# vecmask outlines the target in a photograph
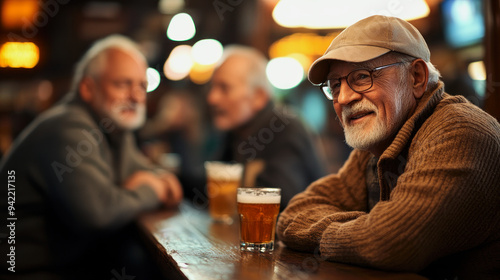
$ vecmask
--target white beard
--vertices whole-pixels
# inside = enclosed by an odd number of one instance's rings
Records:
[[[353,148],[363,150],[367,150],[371,148],[396,134],[405,122],[407,114],[403,111],[410,107],[404,101],[409,98],[407,90],[405,86],[401,84],[396,87],[395,91],[397,94],[395,106],[395,115],[396,117],[391,123],[387,124],[380,119],[378,109],[374,104],[368,101],[359,102],[350,107],[343,108],[342,115],[343,125],[346,143]],[[348,125],[349,121],[347,117],[361,111],[373,111],[375,115],[375,123]],[[365,129],[365,125],[373,125],[369,131]]]
[[[146,117],[146,110],[144,104],[113,104],[108,116],[118,127],[124,130],[134,130],[139,128],[145,123]],[[134,117],[122,117],[122,111],[127,109],[132,109],[136,112]]]
[[[357,149],[366,150],[374,145],[383,139],[387,131],[387,127],[378,118],[378,110],[376,106],[369,102],[363,103],[356,103],[351,107],[347,107],[343,109],[342,114],[342,119],[344,124],[344,128],[345,140],[348,145],[352,147]],[[371,124],[364,124],[364,123],[353,125],[348,125],[348,116],[361,111],[373,111],[376,119],[375,123],[369,132],[364,127]]]

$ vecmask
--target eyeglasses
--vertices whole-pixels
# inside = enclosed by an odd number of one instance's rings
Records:
[[[337,103],[340,92],[341,84],[341,80],[345,79],[350,88],[354,91],[358,93],[363,93],[367,91],[372,88],[373,84],[373,72],[386,68],[405,63],[403,62],[394,63],[378,67],[371,69],[367,69],[363,68],[354,70],[345,76],[330,80],[327,81],[319,85],[322,91],[328,99]]]

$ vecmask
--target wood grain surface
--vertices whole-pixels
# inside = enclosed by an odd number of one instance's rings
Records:
[[[239,222],[228,225],[213,222],[205,209],[199,209],[188,202],[183,202],[178,209],[172,210],[165,209],[143,215],[138,219],[138,225],[151,252],[155,257],[166,279],[187,279],[192,280],[229,279],[255,280],[270,279],[297,280],[313,279],[379,279],[410,280],[427,279],[416,274],[387,272],[353,266],[345,264],[335,263],[323,260],[319,253],[303,253],[290,250],[282,243],[278,241],[274,252],[270,253],[244,252],[239,251]]]

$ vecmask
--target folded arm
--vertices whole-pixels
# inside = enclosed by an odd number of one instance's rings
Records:
[[[290,247],[299,250],[312,252],[318,248],[321,242],[321,237],[323,233],[329,225],[335,222],[343,222],[351,220],[364,214],[367,209],[366,197],[365,179],[363,175],[370,154],[358,151],[354,151],[338,174],[329,175],[312,183],[304,192],[297,195],[291,200],[288,206],[281,214],[278,223],[278,235],[281,240]]]

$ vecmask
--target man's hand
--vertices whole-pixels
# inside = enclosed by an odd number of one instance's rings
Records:
[[[165,206],[169,207],[173,207],[177,205],[181,202],[183,195],[182,187],[176,176],[170,173],[165,172],[159,175],[149,171],[137,171],[128,178],[124,185],[125,188],[131,190],[135,189],[142,185],[146,185],[152,188],[157,195],[159,199]]]
[[[160,178],[163,182],[166,187],[167,191],[167,198],[164,202],[165,206],[168,207],[174,207],[178,205],[181,201],[183,197],[183,192],[182,187],[177,177],[173,174],[169,172],[165,172],[160,175]]]

